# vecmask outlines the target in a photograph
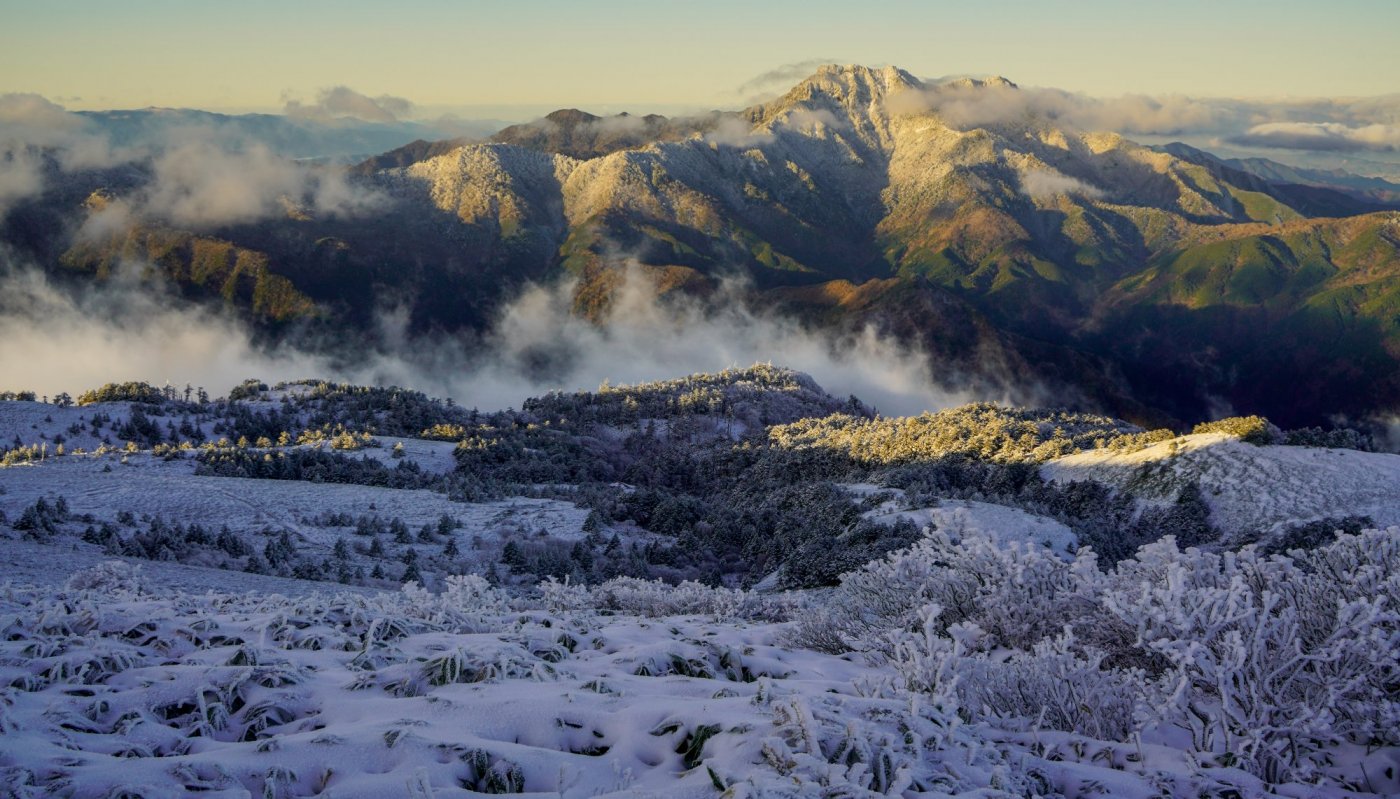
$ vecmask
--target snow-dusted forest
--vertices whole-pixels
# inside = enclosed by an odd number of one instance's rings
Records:
[[[539,397],[514,410],[484,412],[399,389],[248,381],[217,400],[200,391],[113,384],[74,399],[10,394],[0,405],[0,531],[6,566],[0,601],[0,781],[12,796],[452,796],[494,792],[560,796],[1362,797],[1400,793],[1400,460],[1357,430],[1281,430],[1260,418],[1229,419],[1180,434],[1082,413],[974,405],[898,420],[879,416],[856,398],[832,398],[804,374],[760,366],[669,381]]]

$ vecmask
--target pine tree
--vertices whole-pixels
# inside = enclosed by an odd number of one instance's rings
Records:
[[[502,551],[501,562],[510,568],[512,572],[517,572],[524,566],[525,560],[520,548],[518,544],[514,541],[508,541]]]
[[[406,568],[401,578],[400,582],[406,583],[411,582],[422,583],[423,579],[416,563],[410,563]]]

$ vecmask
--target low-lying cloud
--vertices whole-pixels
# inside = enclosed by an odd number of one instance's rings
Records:
[[[177,299],[162,292],[159,285],[141,279],[137,268],[122,270],[110,281],[75,293],[55,285],[36,268],[19,266],[8,256],[0,256],[0,363],[5,364],[4,382],[15,388],[29,387],[43,394],[76,393],[113,381],[142,380],[158,385],[203,385],[221,394],[246,376],[265,375],[267,379],[294,379],[329,368],[324,359],[291,350],[267,351],[254,346],[244,327],[218,313],[181,305]]]
[[[1274,122],[1255,125],[1243,133],[1229,137],[1230,143],[1248,146],[1317,151],[1352,152],[1359,151],[1394,152],[1400,149],[1400,126],[1383,124],[1352,126],[1340,123]]]
[[[316,215],[340,216],[362,214],[381,206],[387,199],[368,189],[352,186],[340,170],[311,168],[276,156],[261,144],[237,153],[200,143],[191,143],[160,154],[154,159],[152,179],[135,200],[136,214],[195,228],[242,223],[305,209]]]
[[[158,385],[203,385],[218,395],[250,376],[272,381],[317,377],[360,384],[402,385],[485,409],[518,407],[523,399],[553,390],[592,389],[602,382],[640,382],[767,361],[807,372],[836,397],[854,394],[886,413],[915,413],[970,401],[974,397],[940,388],[925,355],[867,329],[841,339],[809,331],[793,321],[756,315],[735,302],[708,311],[691,302],[658,302],[647,277],[632,273],[616,294],[610,323],[599,326],[572,314],[572,285],[530,287],[502,310],[495,326],[483,337],[409,337],[404,315],[389,311],[380,318],[377,345],[351,356],[255,346],[246,327],[220,311],[184,304],[144,276],[139,264],[120,272],[116,278],[75,292],[55,285],[35,267],[0,262],[0,362],[7,364],[2,388],[75,393],[112,381],[143,380]]]
[[[285,101],[284,114],[289,117],[325,121],[344,119],[355,119],[366,122],[394,123],[412,113],[414,106],[408,99],[387,94],[372,98],[343,85],[319,90],[315,101],[307,102],[292,98]]]
[[[1048,199],[1062,195],[1080,196],[1090,198],[1097,198],[1103,196],[1103,192],[1096,187],[1076,178],[1051,170],[1031,170],[1021,175],[1021,189],[1027,195],[1035,199]]]

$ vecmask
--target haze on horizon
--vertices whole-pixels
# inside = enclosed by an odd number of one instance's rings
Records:
[[[618,0],[583,5],[550,0],[511,3],[414,0],[391,7],[362,0],[285,4],[254,0],[238,4],[141,2],[114,4],[89,0],[43,5],[7,1],[0,41],[0,92],[36,92],[70,109],[185,107],[227,111],[278,111],[331,86],[350,86],[368,96],[408,97],[417,116],[467,110],[482,116],[571,105],[606,111],[733,107],[801,77],[801,69],[819,61],[897,65],[922,76],[1000,73],[1020,82],[1105,97],[1130,93],[1245,97],[1362,96],[1400,92],[1400,51],[1393,46],[1393,32],[1400,28],[1400,4],[1386,0],[1339,0],[1325,5],[1303,0],[1242,0],[1226,4],[1189,0],[1166,5],[1104,0],[1067,2],[1007,1],[994,13],[968,3],[880,1],[856,5],[820,0],[775,0],[757,7],[728,0],[698,6]]]

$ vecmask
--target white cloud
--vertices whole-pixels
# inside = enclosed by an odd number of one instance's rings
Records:
[[[1103,193],[1100,189],[1078,179],[1053,170],[1040,169],[1028,171],[1021,176],[1021,188],[1024,193],[1035,199],[1047,199],[1060,195],[1074,195],[1092,198],[1100,197]]]
[[[287,99],[283,110],[287,116],[323,121],[346,118],[356,119],[369,122],[392,123],[411,113],[414,107],[411,102],[401,97],[386,95],[373,98],[342,85],[320,90],[314,102],[306,103],[296,99]]]
[[[1244,145],[1288,149],[1343,152],[1365,150],[1384,152],[1400,150],[1400,125],[1374,124],[1355,126],[1333,122],[1321,123],[1299,122],[1271,122],[1253,126],[1243,133],[1228,138],[1231,143]]]

